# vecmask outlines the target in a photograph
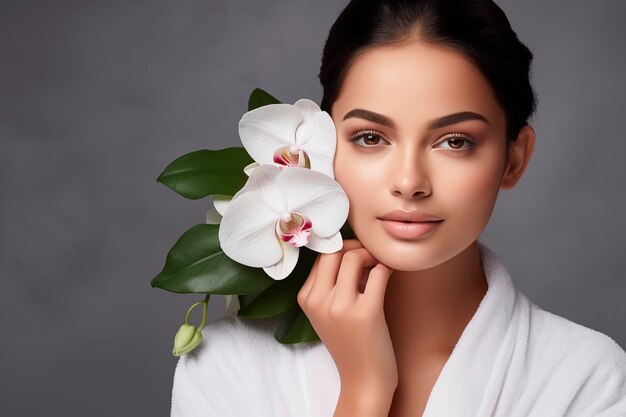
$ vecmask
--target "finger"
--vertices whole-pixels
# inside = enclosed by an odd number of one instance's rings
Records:
[[[384,306],[384,302],[385,294],[388,282],[393,269],[381,263],[379,263],[370,271],[363,297],[381,308]]]
[[[321,254],[315,281],[312,286],[310,293],[312,297],[326,297],[332,290],[335,284],[338,269],[341,262],[342,253],[339,250],[338,252],[327,254]]]
[[[333,289],[336,283],[337,275],[343,254],[347,251],[356,248],[362,247],[362,244],[357,240],[353,239],[343,240],[343,246],[339,251],[326,254],[322,253],[318,254],[319,262],[315,279],[312,285],[308,296],[317,297],[327,297],[328,295]]]
[[[316,278],[318,268],[319,268],[320,255],[319,253],[314,262],[307,278],[301,288],[299,292],[298,296],[305,300],[307,299]]]
[[[370,268],[376,265],[378,262],[368,250],[364,248],[358,248],[346,252],[343,256],[337,278],[337,283],[335,287],[335,292],[339,300],[350,301],[354,301],[358,294],[358,285],[365,268]]]

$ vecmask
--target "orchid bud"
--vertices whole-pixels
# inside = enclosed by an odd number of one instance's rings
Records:
[[[202,340],[202,336],[201,331],[196,329],[195,326],[188,324],[183,324],[178,331],[175,336],[173,352],[173,355],[177,357],[182,355],[192,350],[199,345]]]
[[[203,337],[201,332],[206,322],[207,307],[210,296],[210,294],[206,294],[205,299],[192,305],[188,311],[185,318],[185,322],[179,329],[175,336],[173,352],[173,355],[177,357],[189,352],[197,347],[202,341]],[[203,305],[203,310],[202,321],[198,329],[194,326],[188,323],[190,315],[193,309],[199,305]]]

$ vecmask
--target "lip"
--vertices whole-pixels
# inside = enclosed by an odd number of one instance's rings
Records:
[[[383,227],[389,234],[398,239],[416,239],[424,237],[432,232],[432,231],[444,220],[427,212],[417,211],[409,211],[395,210],[386,213],[379,218]]]
[[[389,234],[399,239],[416,239],[424,237],[432,232],[443,220],[438,221],[418,222],[407,222],[388,220],[380,219],[382,225]]]
[[[407,222],[425,222],[440,221],[444,219],[442,219],[436,216],[426,212],[417,210],[411,211],[396,210],[392,210],[380,216],[381,221],[382,220],[400,221]]]

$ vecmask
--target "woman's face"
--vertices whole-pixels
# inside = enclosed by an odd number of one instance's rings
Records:
[[[438,265],[457,255],[478,238],[490,218],[502,180],[506,162],[505,115],[498,103],[490,85],[473,63],[459,53],[444,47],[415,41],[397,46],[376,47],[359,55],[348,70],[339,96],[333,105],[331,115],[337,129],[337,147],[334,162],[335,177],[349,197],[350,207],[348,220],[358,239],[380,262],[400,271],[424,270]],[[380,217],[393,210],[412,211],[419,210],[443,220],[432,224],[429,232],[418,236],[398,235],[385,226],[403,228],[401,223],[383,223]]]

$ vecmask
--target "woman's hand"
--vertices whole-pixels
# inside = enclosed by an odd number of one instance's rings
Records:
[[[341,383],[342,397],[348,396],[370,406],[377,402],[375,395],[389,400],[389,405],[398,381],[398,374],[395,356],[384,314],[384,297],[387,283],[392,269],[377,261],[362,245],[358,240],[344,240],[343,248],[338,252],[327,254],[319,254],[307,279],[298,294],[297,300],[331,355],[339,372]]]

